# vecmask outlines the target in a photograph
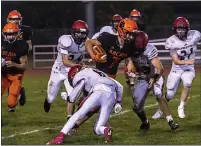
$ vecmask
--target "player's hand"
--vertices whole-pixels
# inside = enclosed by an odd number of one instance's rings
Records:
[[[114,108],[115,114],[119,114],[121,112],[122,108],[120,103],[116,103]]]
[[[6,61],[6,66],[10,68],[14,67],[15,65],[15,63],[11,61]]]
[[[189,65],[193,65],[195,62],[195,60],[187,60],[186,59],[185,64]]]
[[[148,89],[151,89],[152,88],[155,81],[155,79],[154,78],[150,78],[149,82]]]

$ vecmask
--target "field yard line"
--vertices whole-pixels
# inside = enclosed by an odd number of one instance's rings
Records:
[[[63,127],[61,126],[56,127],[52,128],[50,127],[39,129],[34,130],[25,132],[23,133],[13,134],[8,136],[2,137],[1,136],[2,141],[3,139],[12,138],[16,136],[25,135],[39,132],[52,129],[58,129]],[[109,117],[111,118],[116,117],[120,115],[123,115],[131,111],[132,110],[125,110],[120,113],[118,114],[113,114]],[[145,108],[149,108],[155,106],[156,106],[159,104],[157,103],[153,104],[152,104],[145,106]],[[195,95],[193,96],[191,97],[193,98],[200,97],[200,95]],[[174,99],[171,101],[175,101],[179,99]]]

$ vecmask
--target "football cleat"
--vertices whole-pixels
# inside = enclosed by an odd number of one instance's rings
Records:
[[[111,142],[112,138],[112,129],[108,124],[107,126],[104,130],[105,143],[107,143]]]
[[[184,110],[184,106],[182,107],[178,106],[178,114],[179,118],[183,119],[184,118],[185,118]]]
[[[25,88],[24,90],[23,86],[20,91],[20,96],[19,94],[20,98],[19,96],[19,102],[20,106],[23,106],[26,102],[26,101]]]
[[[47,97],[44,102],[44,110],[47,114],[49,112],[51,104],[49,102],[48,104]]]
[[[168,123],[169,125],[172,130],[177,130],[175,129],[179,128],[179,125],[172,120],[171,119]]]
[[[59,145],[63,144],[64,140],[64,137],[62,136],[57,136],[57,137],[53,139],[49,142],[48,141],[47,145]]]
[[[158,109],[154,115],[153,114],[152,119],[158,119],[162,117],[163,113],[160,109],[159,107]]]
[[[11,112],[15,112],[16,108],[8,108],[8,111]]]
[[[145,124],[141,124],[140,129],[141,130],[149,130],[150,129],[150,125],[149,121]]]

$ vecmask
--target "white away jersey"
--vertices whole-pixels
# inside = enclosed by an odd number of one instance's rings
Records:
[[[179,39],[179,38],[174,35],[170,37],[166,40],[165,47],[166,49],[170,50],[170,54],[172,55],[174,54],[178,56],[180,60],[196,59],[195,58],[195,52],[197,49],[197,44],[201,38],[201,33],[199,31],[195,30],[189,30],[187,36],[187,40],[183,41]],[[172,67],[175,69],[187,69],[192,68],[195,66],[193,65],[176,65],[175,66],[174,61]]]
[[[90,93],[93,90],[103,90],[108,92],[113,93],[114,91],[115,90],[117,94],[117,100],[120,101],[121,101],[123,92],[123,86],[118,82],[109,77],[104,73],[103,72],[93,68],[85,68],[81,70],[81,71],[76,74],[73,80],[73,87],[74,87],[78,84],[83,80],[85,81],[84,85],[84,89],[88,92]],[[110,88],[107,87],[110,86]],[[112,88],[113,90],[110,89]],[[96,86],[97,85],[99,86]],[[105,85],[107,86],[104,86]]]
[[[141,55],[138,57],[137,58],[133,57],[132,60],[137,70],[137,72],[141,73],[140,74],[140,77],[143,78],[150,77],[154,75],[156,71],[155,67],[153,66],[151,62],[152,60],[153,59],[158,56],[158,52],[156,47],[153,45],[149,43],[148,43],[144,52],[143,55]]]
[[[105,26],[101,28],[100,31],[95,34],[94,35],[92,38],[93,39],[97,39],[100,34],[104,32],[107,32],[113,35],[117,35],[118,33],[113,31],[112,26]]]
[[[68,59],[73,62],[75,63],[79,63],[83,58],[84,57],[85,49],[84,43],[83,43],[79,45],[77,45],[74,41],[74,40],[71,35],[63,35],[59,38],[58,42],[57,49],[58,52],[57,57],[53,66],[53,70],[54,68],[58,68],[63,71],[67,73],[69,71],[70,67],[65,66],[62,61],[62,54],[68,55]]]

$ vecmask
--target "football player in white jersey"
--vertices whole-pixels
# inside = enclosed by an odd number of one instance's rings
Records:
[[[184,106],[187,100],[190,90],[192,83],[195,77],[194,61],[195,57],[195,52],[197,49],[197,44],[200,39],[201,41],[201,34],[199,31],[195,30],[190,30],[189,26],[189,22],[186,18],[182,17],[179,17],[174,21],[173,28],[175,34],[170,37],[166,40],[165,47],[166,49],[170,51],[170,54],[172,58],[172,67],[170,72],[168,76],[166,87],[167,86],[166,100],[167,99],[168,101],[173,98],[177,90],[180,80],[183,82],[183,89],[181,95],[181,99],[180,104],[178,107],[178,116],[181,118],[185,118],[184,110]],[[155,114],[154,114],[152,118],[156,119],[161,117],[162,113],[160,109],[159,108]]]
[[[78,20],[74,22],[72,26],[71,35],[63,35],[59,38],[57,47],[58,53],[57,57],[52,68],[50,78],[48,82],[47,93],[47,97],[45,100],[44,104],[44,108],[45,112],[49,112],[51,104],[53,103],[56,98],[59,89],[62,82],[64,82],[65,87],[67,92],[67,95],[69,95],[73,89],[70,85],[67,78],[68,72],[73,65],[79,64],[83,57],[85,52],[85,48],[84,43],[86,41],[88,34],[88,26],[85,22],[81,20]],[[68,115],[67,117],[70,117],[73,113],[74,109],[73,108],[73,104],[68,103],[67,111]]]
[[[148,43],[146,47],[147,48],[138,48],[134,49],[135,53],[131,58],[129,61],[128,66],[128,71],[132,70],[134,64],[134,66],[139,75],[135,84],[134,88],[132,88],[133,106],[133,110],[137,115],[140,119],[142,123],[140,127],[140,130],[147,130],[150,128],[150,124],[146,116],[145,110],[144,109],[144,105],[149,92],[149,91],[153,89],[153,93],[161,108],[164,112],[168,123],[171,129],[174,130],[178,128],[179,126],[178,124],[174,122],[169,110],[167,102],[163,94],[164,74],[163,76],[164,70],[163,66],[161,63],[158,57],[158,52],[156,47]],[[147,40],[148,42],[148,38],[147,36]]]
[[[109,34],[117,35],[117,32],[118,24],[122,19],[122,18],[119,14],[115,14],[112,18],[111,23],[110,21],[111,26],[105,26],[100,29],[100,31],[95,34],[94,35],[92,38],[93,39],[97,39],[101,33],[106,32],[111,33]]]
[[[94,133],[98,135],[104,135],[106,143],[110,142],[112,138],[112,129],[107,122],[109,118],[111,112],[113,108],[120,108],[120,109],[119,113],[122,109],[121,107],[121,103],[123,92],[123,86],[118,82],[111,78],[101,71],[97,70],[98,69],[88,68],[82,67],[77,65],[71,68],[68,74],[69,81],[72,86],[74,87],[73,90],[67,99],[70,102],[74,103],[83,89],[89,92],[89,96],[80,109],[72,115],[72,116],[64,126],[59,135],[48,143],[46,144],[54,145],[59,144],[63,144],[65,135],[71,130],[78,120],[82,118],[93,108],[99,106],[100,108],[99,112],[99,116],[94,126]]]

